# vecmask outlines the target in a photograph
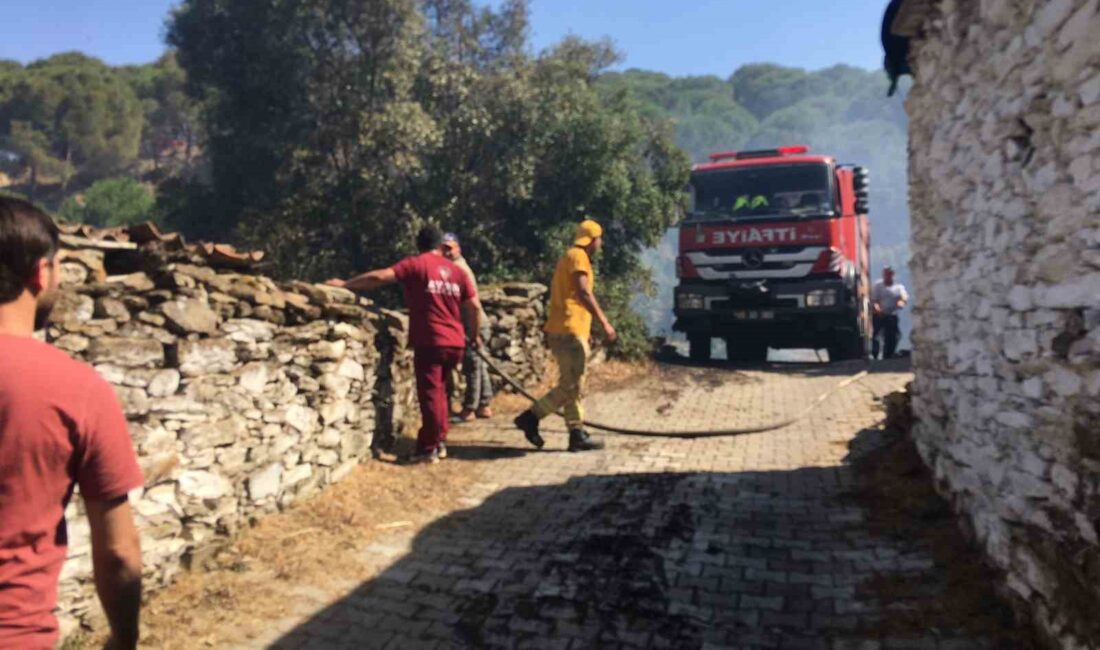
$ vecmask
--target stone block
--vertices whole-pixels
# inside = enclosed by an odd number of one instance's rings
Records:
[[[117,289],[138,292],[148,292],[152,291],[156,288],[155,284],[146,273],[142,272],[128,274],[109,276],[105,279],[104,284],[115,287]]]
[[[271,323],[254,319],[230,319],[223,324],[222,329],[230,340],[242,343],[253,343],[271,341],[275,336],[277,327]]]
[[[322,421],[325,426],[336,424],[346,419],[348,415],[350,403],[346,400],[338,400],[338,401],[327,403],[320,407],[320,414]]]
[[[318,360],[325,361],[338,361],[344,358],[347,350],[347,342],[341,339],[334,341],[320,341],[309,346],[308,351],[309,355]]]
[[[231,445],[243,439],[247,433],[247,422],[241,415],[233,415],[227,418],[212,422],[198,424],[184,428],[179,437],[180,441],[192,449],[205,449],[222,446]]]
[[[363,365],[349,358],[345,358],[340,362],[335,371],[337,375],[356,381],[363,381],[365,377],[365,371]]]
[[[322,375],[319,381],[320,385],[328,394],[337,398],[344,398],[350,393],[351,387],[351,380],[344,376],[334,373],[327,373]]]
[[[151,397],[166,397],[175,394],[180,385],[181,379],[179,371],[175,369],[163,369],[154,374],[150,380],[148,388],[148,392]]]
[[[1100,308],[1100,293],[1097,289],[1100,285],[1100,272],[1094,272],[1080,275],[1057,285],[1041,285],[1034,288],[1034,302],[1041,307],[1054,308]]]
[[[248,490],[250,498],[253,502],[276,496],[280,491],[283,472],[282,463],[272,463],[250,475],[248,481]]]
[[[1059,367],[1052,370],[1044,375],[1044,381],[1051,389],[1055,394],[1061,397],[1071,397],[1080,393],[1083,387],[1083,382],[1081,376],[1074,372],[1068,369]]]
[[[179,334],[184,335],[194,333],[211,335],[217,332],[220,319],[204,300],[188,298],[182,298],[164,303],[160,307],[161,314],[165,317],[170,328]]]
[[[119,323],[124,323],[129,321],[131,317],[128,308],[121,300],[107,296],[96,298],[95,303],[94,314],[96,318],[107,319],[112,319]]]
[[[95,311],[94,300],[88,296],[67,291],[60,291],[50,314],[51,322],[59,323],[74,322],[86,322],[93,318]]]
[[[1006,358],[1013,361],[1019,361],[1027,357],[1037,354],[1039,349],[1037,336],[1033,331],[1027,330],[1011,330],[1004,333],[1003,342],[1003,353]]]
[[[179,342],[177,354],[180,372],[186,377],[193,377],[201,375],[216,373],[227,373],[233,370],[238,362],[234,342],[224,338],[212,338],[191,341],[187,340]]]
[[[285,419],[286,423],[293,427],[298,431],[304,434],[310,434],[314,432],[319,428],[318,413],[311,408],[300,405],[293,405],[287,408],[285,415]]]
[[[313,469],[311,465],[307,464],[300,464],[293,467],[285,472],[283,476],[283,485],[287,488],[294,486],[311,477],[313,473]]]
[[[179,479],[179,490],[181,494],[198,499],[217,499],[232,493],[233,487],[227,478],[219,474],[201,470],[189,470],[181,473]]]
[[[116,337],[100,337],[92,340],[88,350],[88,361],[94,364],[110,364],[127,368],[138,367],[153,367],[162,366],[165,360],[164,347],[157,341]]]
[[[1031,288],[1023,285],[1016,285],[1010,291],[1008,297],[1008,302],[1011,308],[1016,311],[1027,311],[1031,309],[1033,305],[1031,294]]]
[[[271,373],[267,364],[254,362],[246,365],[241,369],[238,375],[238,380],[241,387],[250,393],[258,395],[263,393],[271,378]]]
[[[89,347],[90,343],[89,338],[75,334],[66,334],[54,340],[53,344],[60,349],[73,354],[83,352]]]

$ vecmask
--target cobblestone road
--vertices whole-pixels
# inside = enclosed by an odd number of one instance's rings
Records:
[[[566,454],[564,431],[551,426],[546,450],[535,451],[502,422],[454,429],[450,463],[494,458],[482,478],[460,501],[467,509],[451,513],[421,530],[394,534],[362,550],[379,568],[374,576],[334,576],[331,585],[304,587],[287,596],[300,602],[299,615],[275,623],[252,647],[303,648],[589,647],[672,648],[968,648],[988,645],[938,626],[918,638],[883,638],[880,622],[900,605],[866,597],[859,586],[874,577],[927,576],[933,561],[912,544],[873,536],[858,505],[843,497],[855,479],[846,461],[862,445],[873,445],[882,415],[875,398],[900,387],[910,378],[903,366],[886,364],[860,383],[840,390],[803,422],[776,432],[696,441],[608,437],[605,452]],[[642,384],[589,399],[590,419],[629,426],[675,430],[744,427],[791,416],[857,368],[835,365],[747,371],[662,367]],[[939,597],[934,581],[921,593],[931,600]]]

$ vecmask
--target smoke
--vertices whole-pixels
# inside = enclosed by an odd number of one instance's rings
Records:
[[[830,155],[840,164],[858,164],[870,170],[869,215],[871,226],[871,276],[879,280],[883,266],[892,265],[897,272],[897,280],[912,292],[909,271],[909,230],[907,164],[907,117],[903,105],[912,82],[904,79],[896,96],[885,97],[886,86],[881,73],[840,66],[813,72],[763,65],[740,68],[733,76],[734,93],[725,99],[712,95],[718,80],[698,79],[686,86],[671,78],[669,87],[650,86],[647,94],[676,124],[678,142],[695,161],[703,161],[711,151],[756,149],[798,144],[809,145],[811,152]],[[643,252],[642,260],[651,271],[657,293],[637,298],[634,305],[648,323],[652,335],[671,337],[673,296],[678,229],[672,227],[656,247]],[[910,313],[903,309],[900,318],[903,331],[902,348],[909,347]],[[693,107],[696,103],[703,107],[726,106],[724,111],[705,116]],[[691,103],[693,89],[708,101]],[[756,118],[742,116],[743,106],[752,111]]]

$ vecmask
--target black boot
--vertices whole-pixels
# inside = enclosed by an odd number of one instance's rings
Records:
[[[569,442],[568,451],[573,452],[595,450],[604,449],[604,442],[593,440],[584,429],[577,428],[571,430],[569,434]]]
[[[529,408],[514,419],[514,425],[524,432],[525,437],[531,444],[540,449],[544,446],[544,441],[539,432],[539,419]]]

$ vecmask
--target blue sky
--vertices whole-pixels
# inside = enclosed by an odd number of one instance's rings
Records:
[[[532,0],[532,39],[535,50],[551,45],[569,33],[588,38],[610,37],[625,56],[623,67],[638,67],[677,75],[710,74],[725,76],[744,63],[765,61],[812,69],[840,63],[876,69],[882,61],[877,32],[886,0],[686,0]],[[152,62],[163,50],[164,21],[177,0],[5,0],[0,23],[0,57],[26,62],[66,50],[80,50],[114,64]]]

